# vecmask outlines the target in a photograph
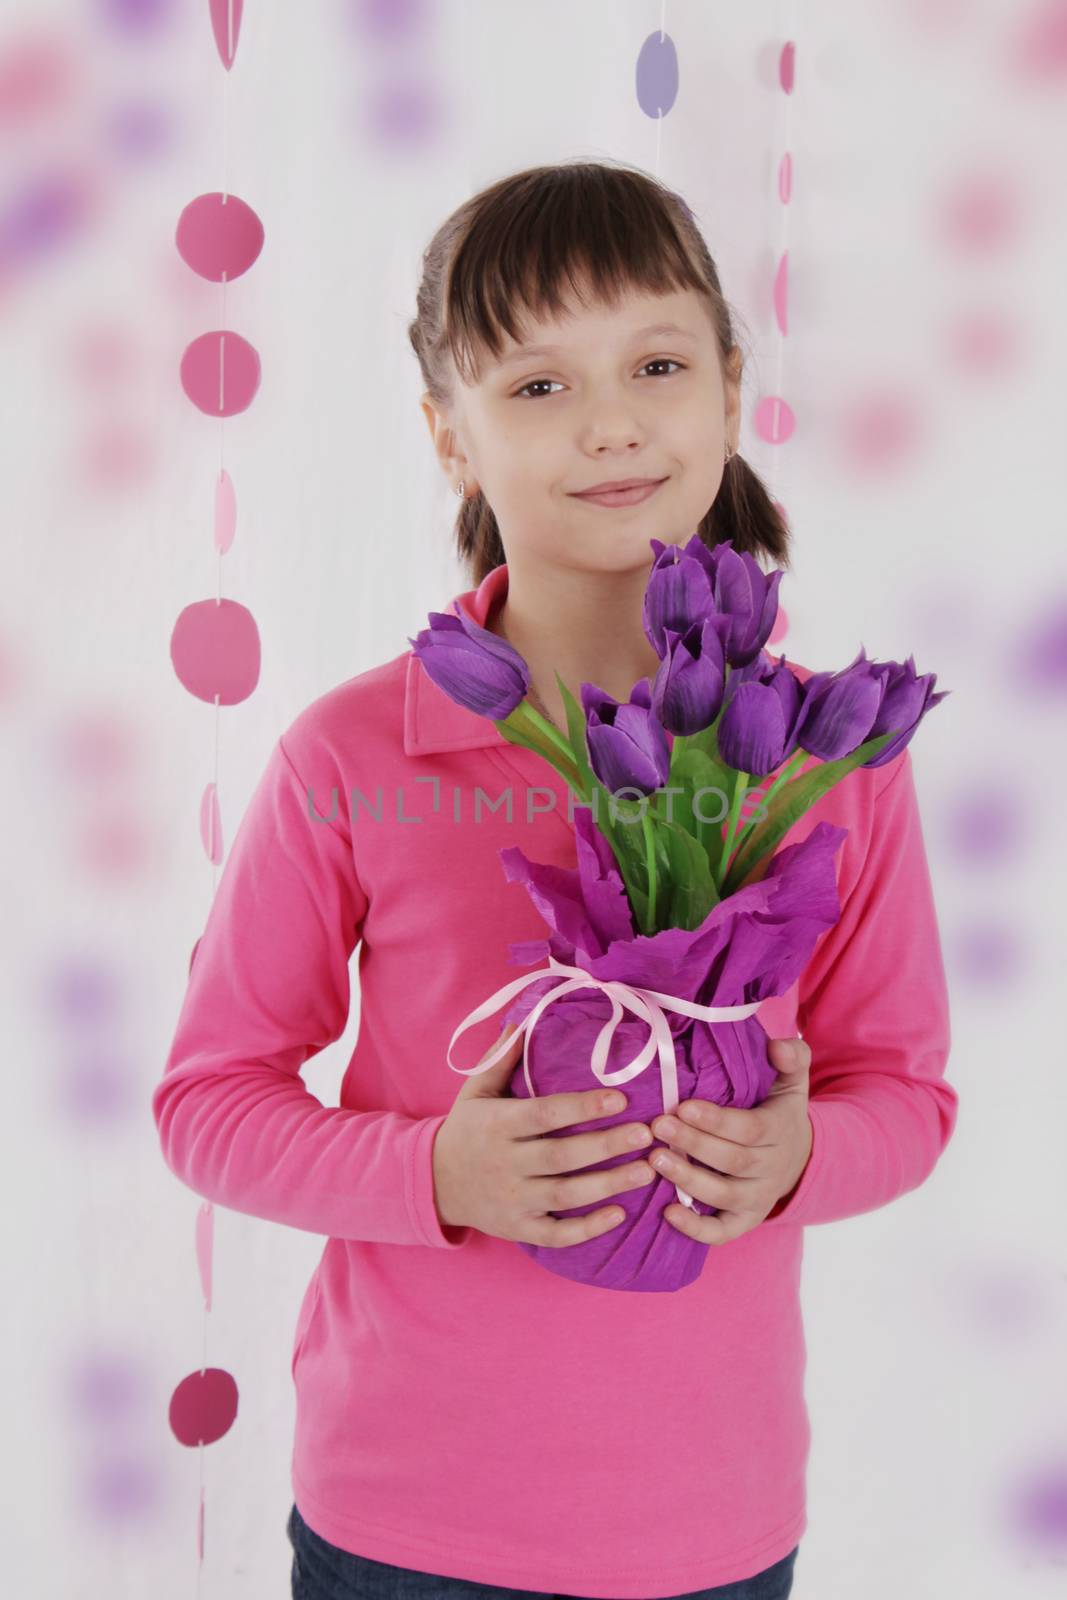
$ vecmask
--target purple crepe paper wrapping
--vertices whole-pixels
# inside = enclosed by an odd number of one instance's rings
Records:
[[[510,960],[523,965],[548,955],[594,976],[712,1006],[735,1006],[784,994],[810,959],[817,937],[841,916],[833,859],[848,830],[822,822],[805,839],[775,854],[762,878],[719,902],[695,931],[668,927],[651,936],[635,935],[629,903],[609,842],[597,829],[588,808],[574,810],[578,871],[533,863],[515,846],[499,851],[507,878],[522,883],[552,931],[547,939],[510,944]],[[614,1203],[625,1211],[624,1221],[601,1235],[570,1246],[552,1247],[517,1241],[522,1249],[550,1272],[599,1288],[659,1292],[679,1289],[698,1278],[710,1246],[679,1232],[661,1214],[676,1195],[673,1181],[658,1175],[650,1184],[550,1215],[576,1217]],[[747,1109],[763,1101],[779,1076],[767,1059],[768,1035],[755,1014],[741,1021],[707,1022],[664,1010],[675,1049],[679,1102],[694,1098]],[[536,1095],[589,1090],[598,1084],[590,1065],[597,1037],[611,1017],[612,1003],[603,989],[578,987],[549,1005],[527,1034],[526,1063]],[[623,1122],[650,1122],[665,1110],[658,1059],[621,1087],[629,1100],[625,1111],[555,1130],[546,1137],[566,1137]],[[605,1071],[613,1074],[633,1060],[649,1040],[649,1024],[625,1010],[610,1040]],[[543,996],[566,980],[550,974],[528,983],[503,1020],[521,1025]],[[594,1172],[648,1156],[664,1142],[656,1140],[642,1151],[626,1152],[573,1171]],[[520,1099],[530,1095],[523,1063],[512,1074],[509,1092]],[[717,1215],[716,1209],[692,1197],[695,1215]]]

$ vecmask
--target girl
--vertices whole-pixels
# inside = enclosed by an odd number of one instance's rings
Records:
[[[506,1091],[519,1043],[490,1071],[458,1080],[448,1068],[451,1036],[468,1013],[515,975],[508,944],[545,935],[524,888],[506,881],[497,852],[516,841],[533,860],[576,865],[566,786],[540,759],[448,699],[409,649],[316,699],[280,737],[237,833],[210,912],[153,1110],[168,1165],[195,1192],[234,1209],[328,1236],[298,1316],[294,1345],[293,1594],[306,1600],[508,1595],[776,1600],[789,1594],[805,1513],[809,1440],[799,1288],[803,1227],[876,1209],[925,1181],[955,1127],[946,988],[908,748],[879,769],[858,768],[795,824],[789,843],[825,819],[849,829],[837,858],[841,912],[793,989],[759,1009],[783,1081],[761,1107],[725,1109],[714,1125],[637,1128],[624,1110],[597,1131],[546,1137],[605,1115],[599,1092],[515,1100]],[[410,336],[425,384],[422,405],[441,466],[461,497],[457,547],[473,585],[451,602],[526,657],[537,704],[562,724],[556,669],[576,698],[587,680],[621,700],[659,664],[641,624],[651,540],[720,542],[788,567],[787,530],[759,480],[738,454],[741,362],[715,267],[687,206],[648,175],[604,162],[540,167],[505,178],[460,206],[428,246]],[[702,1232],[711,1247],[698,1280],[668,1296],[601,1291],[542,1270],[514,1241],[570,1243],[616,1225],[611,1195],[655,1177],[644,1157],[590,1172],[636,1134],[675,1147],[672,1181],[721,1209],[714,1219],[673,1207],[673,1226]],[[336,1108],[322,1105],[301,1081],[303,1064],[343,1033],[349,1010],[349,958],[359,944],[360,1032]]]

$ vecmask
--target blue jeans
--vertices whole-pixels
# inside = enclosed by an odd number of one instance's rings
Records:
[[[306,1524],[294,1503],[285,1530],[295,1553],[291,1571],[292,1600],[572,1600],[572,1597],[473,1582],[390,1565],[340,1549],[322,1538]],[[679,1596],[674,1600],[786,1600],[791,1592],[798,1545],[780,1561],[752,1577]]]

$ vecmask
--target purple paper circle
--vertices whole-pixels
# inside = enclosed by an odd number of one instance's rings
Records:
[[[656,118],[664,116],[672,109],[678,93],[679,75],[677,52],[672,38],[657,29],[646,37],[636,62],[635,81],[637,100],[642,111],[649,117]]]

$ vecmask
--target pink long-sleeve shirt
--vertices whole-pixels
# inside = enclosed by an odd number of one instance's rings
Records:
[[[849,829],[836,859],[842,916],[820,939],[797,984],[758,1010],[770,1037],[802,1035],[810,1047],[811,1156],[798,1184],[754,1230],[709,1252],[700,1278],[674,1294],[640,1294],[592,1288],[547,1272],[511,1241],[439,1222],[433,1189],[432,1144],[464,1079],[445,1060],[453,1031],[474,1007],[525,970],[508,961],[509,942],[545,937],[545,927],[522,885],[507,882],[497,851],[514,843],[535,860],[576,866],[568,787],[545,762],[445,696],[409,650],[318,697],[279,737],[236,834],[193,962],[171,1049],[151,1103],[167,1165],[195,1193],[234,1210],[327,1236],[299,1310],[291,1359],[296,1401],[292,1494],[306,1522],[332,1544],[382,1562],[499,1586],[622,1600],[671,1596],[746,1578],[781,1560],[803,1536],[810,1429],[803,1387],[806,1355],[799,1292],[804,1227],[868,1212],[919,1186],[930,1174],[955,1127],[957,1095],[944,1076],[950,1041],[947,989],[908,747],[882,768],[855,770],[795,824],[785,844],[827,819]],[[361,1024],[336,1107],[322,1105],[300,1078],[304,1063],[344,1033],[350,1002],[349,959],[357,945]],[[506,564],[453,602],[482,624],[507,591]],[[462,1035],[452,1059],[474,1066],[499,1033],[503,1011]]]

